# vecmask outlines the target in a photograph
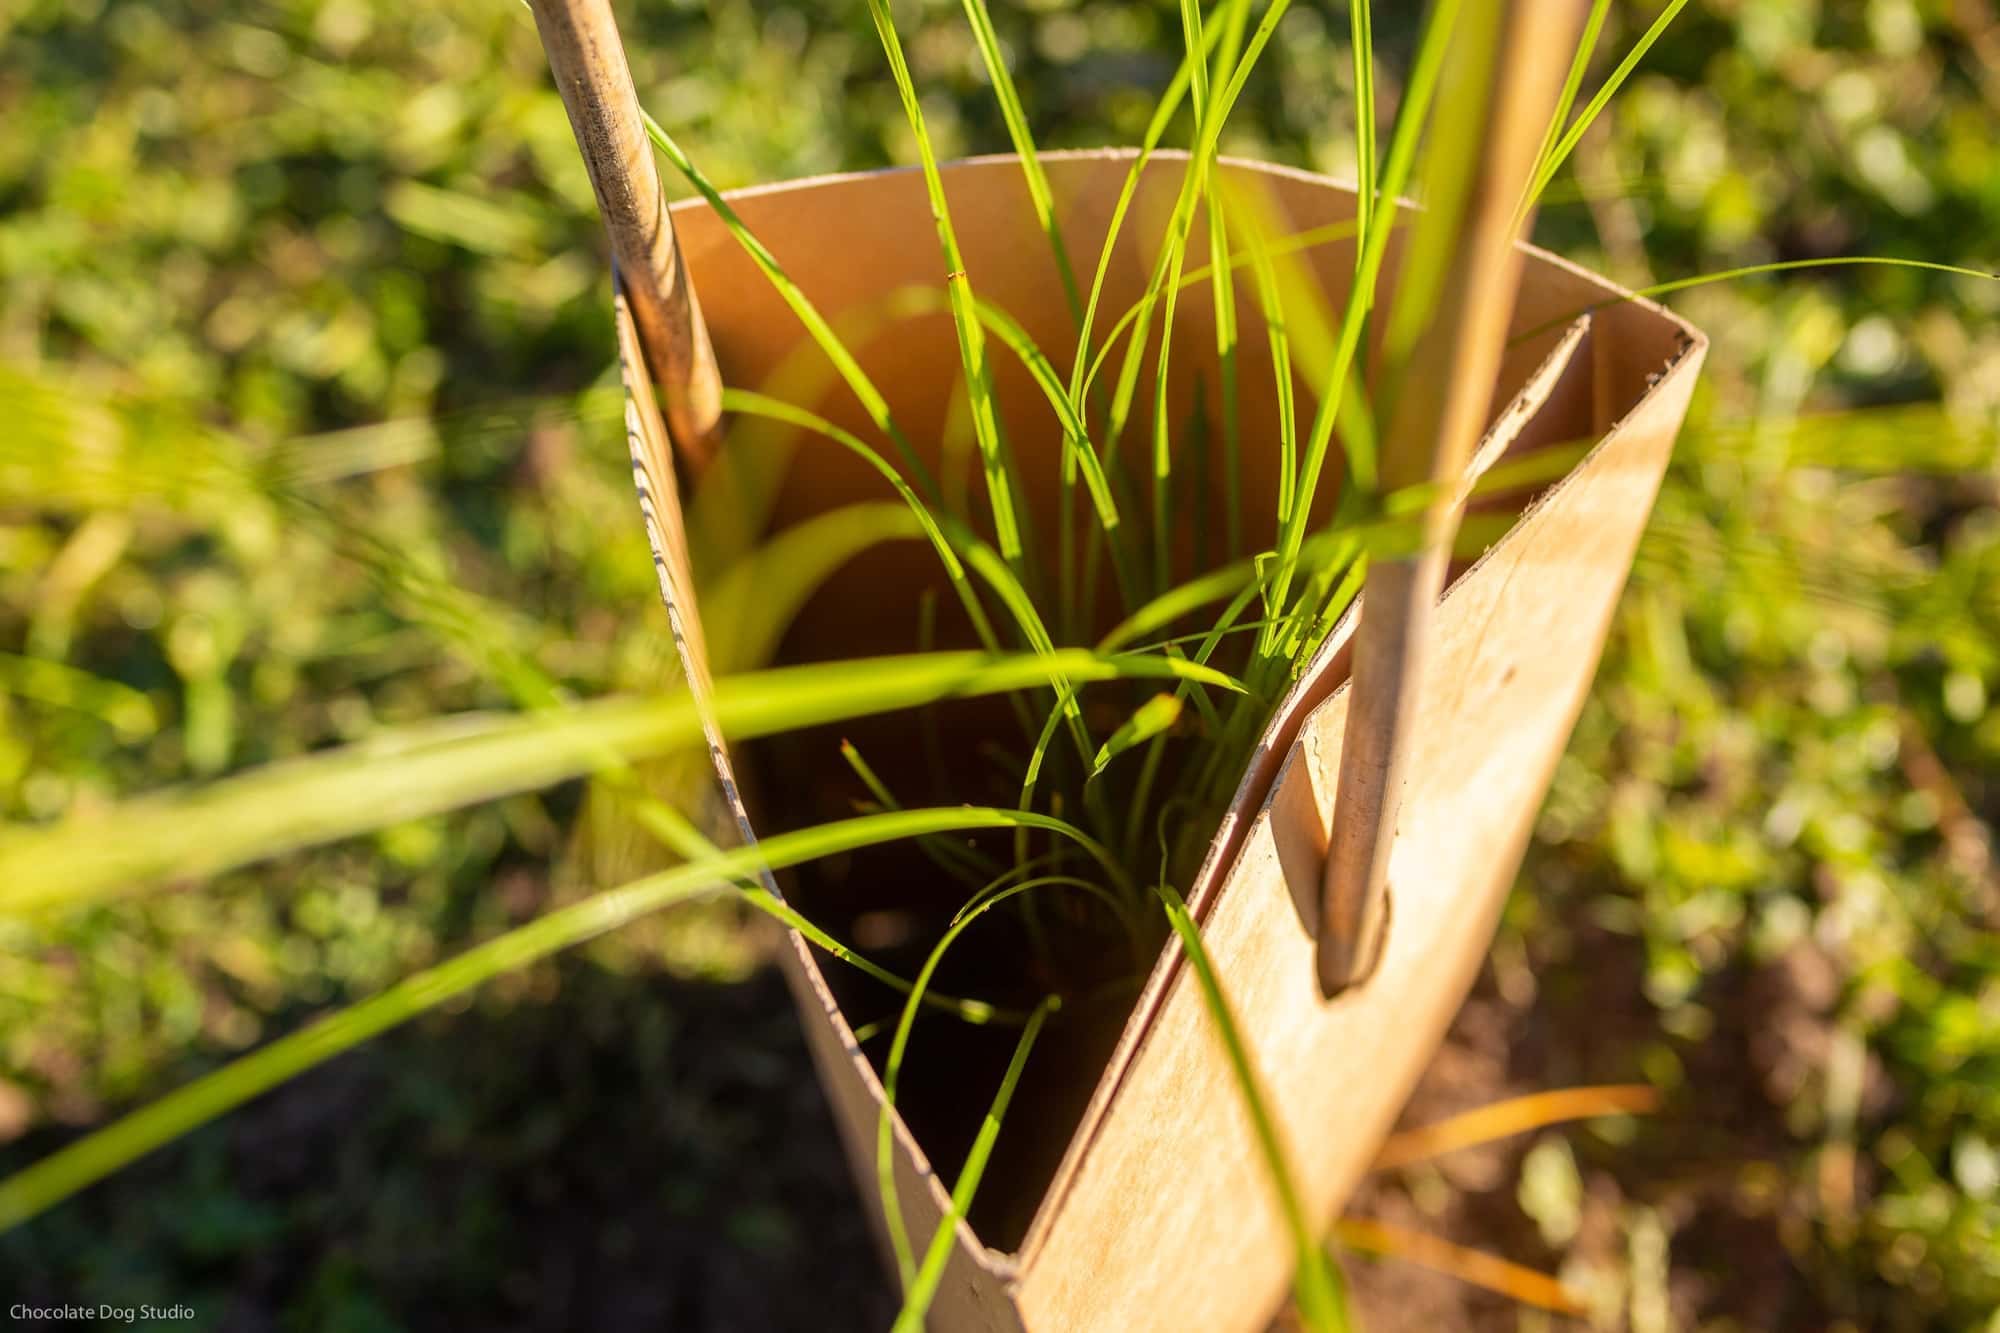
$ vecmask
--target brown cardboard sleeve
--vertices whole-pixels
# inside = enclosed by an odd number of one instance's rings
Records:
[[[1580,708],[1705,351],[1705,339],[1678,319],[1545,252],[1530,249],[1492,420],[1474,471],[1560,441],[1596,442],[1489,551],[1453,576],[1441,604],[1390,872],[1392,914],[1383,959],[1371,981],[1331,1002],[1320,998],[1313,961],[1316,900],[1346,713],[1346,619],[1274,715],[1189,894],[1315,1218],[1330,1222],[1361,1177],[1477,973],[1551,775]],[[1001,1254],[963,1225],[930,1321],[945,1330],[1254,1330],[1265,1326],[1285,1292],[1292,1252],[1231,1071],[1182,950],[1170,940],[1158,959],[1020,1247]],[[907,170],[814,179],[734,192],[731,205],[846,337],[915,441],[939,437],[960,366],[947,315],[897,294],[941,290],[946,279],[921,175]],[[858,403],[818,367],[797,319],[703,203],[676,205],[675,220],[726,383],[807,385],[819,411],[860,434],[873,433]],[[970,280],[1049,348],[1073,343],[1071,315],[1012,157],[949,163],[943,173]],[[622,302],[617,312],[628,394],[627,422],[644,515],[691,687],[708,680],[676,471]],[[869,1208],[881,1087],[806,942],[793,933],[783,959],[813,1054]],[[1133,155],[1093,151],[1045,156],[1066,239],[1086,282]],[[1104,310],[1120,312],[1141,293],[1185,159],[1160,153],[1146,170],[1108,277]],[[1246,494],[1266,497],[1273,483],[1271,366],[1249,285],[1239,276]],[[771,510],[775,525],[882,492],[880,479],[838,449],[800,448]],[[1231,189],[1257,189],[1300,232],[1351,217],[1351,190],[1307,173],[1231,160]],[[833,657],[902,648],[836,580],[799,631]],[[946,1189],[899,1117],[893,1120],[901,1211],[914,1237],[927,1236],[947,1209]],[[1183,294],[1174,333],[1178,365],[1213,361],[1213,309],[1203,283]],[[995,347],[996,384],[1010,427],[1047,409],[1023,370]],[[1304,250],[1300,260],[1337,303],[1353,267],[1351,242]],[[721,737],[710,736],[712,756],[745,838],[754,837]],[[1176,412],[1191,410],[1192,382],[1177,375],[1168,394]],[[874,570],[866,602],[895,604]],[[1046,478],[1054,464],[1029,453],[1023,470]]]

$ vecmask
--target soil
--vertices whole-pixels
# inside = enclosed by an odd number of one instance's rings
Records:
[[[1671,1266],[1662,1285],[1670,1328],[1693,1328],[1724,1318],[1730,1327],[1813,1330],[1843,1327],[1793,1253],[1805,1239],[1781,1206],[1763,1206],[1740,1189],[1747,1171],[1791,1155],[1774,1080],[1787,1065],[1810,1056],[1822,997],[1808,967],[1779,966],[1758,975],[1724,978],[1712,993],[1715,1027],[1702,1041],[1671,1043],[1685,1077],[1658,1114],[1639,1122],[1631,1142],[1613,1145],[1573,1125],[1460,1151],[1423,1166],[1373,1177],[1350,1203],[1349,1213],[1415,1229],[1548,1273],[1569,1269],[1624,1275],[1630,1267],[1628,1222],[1635,1207],[1652,1208],[1670,1234]],[[1403,1114],[1404,1126],[1427,1124],[1501,1099],[1564,1086],[1648,1081],[1639,1065],[1663,1040],[1653,1009],[1638,989],[1644,963],[1636,941],[1584,928],[1563,966],[1540,969],[1533,996],[1508,1001],[1489,967]],[[1498,1333],[1523,1328],[1521,1308],[1509,1300],[1397,1259],[1346,1258],[1359,1328],[1375,1333],[1446,1329]],[[1579,1227],[1565,1253],[1550,1248],[1515,1196],[1523,1157],[1543,1136],[1561,1135],[1576,1157],[1582,1188]],[[1600,1327],[1629,1328],[1630,1293],[1615,1291],[1598,1314]],[[1793,1025],[1788,1039],[1770,1037],[1774,1014]],[[1447,1190],[1424,1189],[1419,1174],[1441,1174]],[[1583,1320],[1549,1316],[1549,1327],[1591,1327]]]

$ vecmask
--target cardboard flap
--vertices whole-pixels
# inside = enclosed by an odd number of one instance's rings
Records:
[[[1274,710],[1186,899],[1193,914],[1200,920],[1235,863],[1252,820],[1263,805],[1309,718],[1348,680],[1351,637],[1366,589],[1340,618],[1311,663]],[[1597,380],[1589,348],[1592,317],[1584,313],[1562,327],[1551,344],[1524,342],[1512,348],[1500,382],[1521,384],[1493,417],[1461,480],[1458,502],[1463,505],[1480,479],[1518,443],[1553,399],[1593,403]],[[1171,941],[1155,964],[1111,1064],[1114,1071],[1133,1055],[1184,957]],[[1051,1190],[1051,1198],[1063,1191],[1081,1160],[1093,1130],[1118,1092],[1117,1078],[1109,1077],[1099,1086]],[[1310,885],[1302,891],[1314,904],[1326,847],[1323,830],[1317,845],[1284,862],[1286,878]],[[1022,1255],[1032,1255],[1052,1219],[1052,1210],[1045,1208],[1023,1246]],[[1537,351],[1541,355],[1525,373],[1518,364]],[[1552,428],[1559,433],[1571,424],[1566,419]]]
[[[1661,363],[1664,378],[1600,445],[1447,593],[1435,626],[1437,671],[1421,702],[1411,776],[1391,864],[1391,914],[1382,961],[1368,983],[1329,1002],[1319,996],[1313,966],[1318,863],[1324,852],[1349,696],[1344,686],[1308,716],[1210,907],[1202,929],[1312,1218],[1331,1218],[1363,1174],[1481,965],[1544,790],[1590,682],[1597,654],[1701,359],[1698,344]],[[1265,1326],[1283,1295],[1292,1259],[1287,1230],[1208,1010],[1186,967],[1170,977],[1102,1116],[1025,1258],[1019,1297],[1029,1327],[1252,1332]],[[1153,1209],[1146,1203],[1172,1193],[1233,1201],[1224,1218],[1201,1210]],[[1313,887],[1300,902],[1287,885],[1302,874]]]

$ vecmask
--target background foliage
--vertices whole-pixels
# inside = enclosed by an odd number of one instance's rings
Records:
[[[526,10],[502,3],[4,1],[0,18],[0,798],[10,819],[42,821],[172,780],[216,774],[440,712],[510,705],[509,669],[528,662],[578,696],[659,684],[669,669],[605,373],[613,358],[599,224]],[[1483,987],[1442,1063],[1478,1071],[1454,1096],[1637,1075],[1669,1090],[1668,1115],[1625,1135],[1551,1135],[1490,1160],[1406,1171],[1369,1202],[1571,1276],[1629,1326],[1977,1328],[2000,1301],[2000,902],[1987,826],[2000,811],[2000,524],[1995,517],[2000,285],[1858,267],[1700,288],[1674,302],[1716,339],[1703,391]],[[878,1327],[888,1308],[758,930],[725,905],[686,910],[509,983],[305,1081],[0,1241],[7,1290],[33,1301],[189,1302],[231,1327],[598,1326]],[[2000,262],[2000,25],[1986,0],[1696,0],[1559,179],[1537,238],[1632,285],[1775,259],[1887,254],[1991,268]],[[591,886],[612,847],[575,787],[402,827],[185,892],[0,929],[0,1134],[15,1162],[268,1036]],[[859,0],[622,4],[642,99],[725,186],[913,159],[906,126]],[[1046,146],[1135,140],[1180,41],[1173,6],[1106,0],[996,6],[1030,116]],[[1234,120],[1227,150],[1350,173],[1345,14],[1300,5]],[[942,152],[1006,146],[960,7],[934,0],[897,11]],[[37,414],[88,411],[92,456],[38,450]],[[1616,4],[1603,51],[1622,51],[1658,6]],[[1381,16],[1390,102],[1414,21]],[[1454,1317],[1512,1327],[1514,1314],[1471,1300]]]

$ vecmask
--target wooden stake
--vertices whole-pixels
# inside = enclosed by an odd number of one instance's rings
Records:
[[[1579,28],[1580,6],[1572,0],[1480,0],[1496,9],[1460,14],[1441,96],[1480,96],[1484,141],[1431,320],[1412,345],[1406,366],[1389,368],[1397,391],[1382,450],[1381,484],[1384,495],[1428,480],[1438,483],[1438,496],[1424,517],[1422,545],[1417,555],[1370,564],[1355,647],[1349,720],[1342,748],[1317,939],[1317,969],[1321,990],[1330,997],[1366,979],[1380,954],[1390,909],[1387,876],[1411,723],[1422,685],[1424,636],[1444,579],[1460,511],[1452,498],[1489,409],[1522,267],[1514,213],[1532,171]],[[1462,105],[1440,107],[1439,118],[1468,111]],[[1430,208],[1450,207],[1447,199],[1433,198]]]
[[[530,0],[530,4],[610,237],[616,277],[627,296],[652,375],[662,388],[668,426],[675,444],[691,466],[705,466],[716,448],[721,414],[721,386],[706,326],[681,261],[672,223],[609,0]]]

